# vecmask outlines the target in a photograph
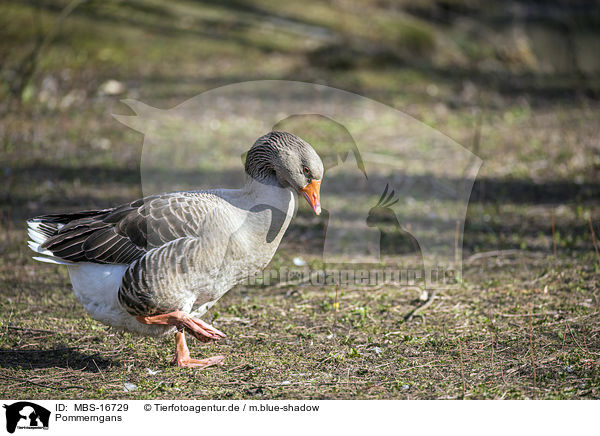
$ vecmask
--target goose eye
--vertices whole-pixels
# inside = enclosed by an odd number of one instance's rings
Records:
[[[310,175],[310,171],[308,167],[304,166],[303,169],[303,170],[306,175]]]

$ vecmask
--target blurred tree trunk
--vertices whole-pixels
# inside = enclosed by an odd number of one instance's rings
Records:
[[[65,19],[80,5],[89,0],[72,0],[63,9],[58,16],[53,24],[51,29],[44,35],[43,34],[41,15],[41,7],[39,2],[33,13],[33,18],[36,34],[34,44],[32,48],[13,69],[12,76],[8,82],[9,88],[9,97],[20,102],[22,101],[26,89],[34,77],[38,67],[41,53],[54,41],[60,30]],[[9,69],[5,65],[3,69]]]

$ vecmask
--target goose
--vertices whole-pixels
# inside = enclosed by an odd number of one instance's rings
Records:
[[[202,342],[216,341],[226,335],[200,319],[224,294],[237,284],[265,268],[275,253],[295,211],[297,195],[303,195],[317,216],[321,212],[320,187],[324,172],[323,163],[313,148],[298,136],[282,131],[272,131],[257,139],[247,153],[245,165],[246,181],[240,189],[221,189],[175,192],[148,196],[130,203],[106,209],[43,215],[27,220],[30,249],[37,253],[35,260],[67,266],[74,294],[92,318],[108,326],[146,336],[161,336],[175,333],[175,354],[172,363],[181,367],[203,368],[223,364],[225,356],[215,356],[203,359],[191,359],[185,336],[186,332]]]

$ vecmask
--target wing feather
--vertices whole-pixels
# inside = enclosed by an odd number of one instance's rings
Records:
[[[40,222],[38,228],[43,229],[43,236],[48,238],[41,244],[41,248],[50,252],[56,257],[71,262],[119,263],[128,264],[140,258],[150,250],[160,247],[179,238],[199,236],[203,216],[210,208],[205,204],[206,198],[200,193],[173,193],[156,196],[152,196],[110,209],[63,214],[46,215],[34,218],[28,222]]]

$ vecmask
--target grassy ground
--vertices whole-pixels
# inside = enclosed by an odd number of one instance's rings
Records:
[[[438,2],[420,2],[418,7],[382,2],[335,2],[340,11],[315,1],[311,8],[264,0],[253,2],[93,2],[78,5],[39,56],[34,78],[15,93],[9,87],[37,35],[49,35],[64,2],[8,2],[2,5],[0,49],[3,78],[1,108],[0,265],[0,398],[203,398],[600,398],[600,262],[593,248],[590,220],[598,238],[600,212],[598,67],[587,53],[598,36],[593,32],[597,11],[581,14],[556,1],[550,7],[573,18],[577,31],[567,28],[568,37],[557,38],[556,23],[533,8],[533,19],[511,28],[497,9],[466,1],[442,7]],[[229,335],[219,344],[203,345],[190,341],[192,355],[226,354],[226,365],[197,372],[170,367],[173,339],[156,340],[115,332],[90,319],[72,295],[66,269],[33,262],[26,244],[25,219],[40,213],[106,207],[136,198],[141,194],[139,170],[142,136],[116,122],[110,113],[128,113],[118,100],[128,96],[165,109],[216,85],[261,78],[316,81],[378,99],[412,115],[471,149],[484,160],[472,194],[464,230],[463,280],[452,290],[438,290],[430,304],[407,321],[406,316],[422,303],[417,292],[390,286],[369,287],[293,286],[239,286],[227,294],[205,318]],[[313,266],[322,266],[318,248],[322,223],[302,206],[272,265],[290,267],[298,254]],[[125,86],[118,96],[106,91],[106,81],[116,79]],[[125,383],[137,386],[125,393]]]

